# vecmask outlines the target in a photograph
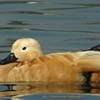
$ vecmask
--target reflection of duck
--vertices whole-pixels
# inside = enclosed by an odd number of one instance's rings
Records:
[[[33,81],[67,81],[68,83],[77,82],[83,82],[85,79],[81,72],[99,72],[100,70],[99,62],[100,56],[100,52],[96,51],[90,51],[74,52],[56,53],[54,53],[46,55],[43,56],[40,45],[39,44],[36,40],[29,38],[24,38],[18,40],[13,44],[11,52],[9,56],[0,62],[0,81],[3,82],[14,82]]]
[[[27,95],[38,94],[42,94],[43,97],[43,94],[63,94],[65,95],[67,93],[84,93],[83,87],[86,91],[87,87],[86,88],[84,87],[79,86],[81,85],[76,84],[70,85],[72,84],[67,84],[67,82],[28,82],[28,83],[26,82],[24,83],[9,84],[9,83],[7,84],[11,87],[10,91],[9,89],[4,91],[0,91],[0,96],[13,96],[18,97]]]
[[[87,92],[89,94],[87,95],[92,95],[92,97],[94,92],[95,94],[94,93],[95,97],[97,92],[98,97],[100,92],[99,83],[98,86],[94,88],[93,86],[93,88],[88,84],[81,85],[76,83],[70,84],[69,84],[66,82],[26,82],[22,83],[16,83],[12,84],[14,83],[10,84],[9,83],[7,84],[8,83],[4,84],[3,82],[3,86],[4,86],[8,85],[10,88],[6,90],[2,91],[0,91],[0,96],[4,96],[8,97],[9,96],[13,96],[14,99],[14,97],[27,96],[25,95],[39,94],[39,95],[41,94],[43,98],[46,98],[42,95],[45,94],[51,94],[52,97],[53,93],[55,95],[60,94],[64,94],[64,96],[60,98],[67,98],[65,97],[71,93],[71,96],[73,92],[74,94],[77,93],[77,94],[85,96]]]

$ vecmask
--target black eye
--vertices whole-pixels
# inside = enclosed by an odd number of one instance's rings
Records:
[[[26,47],[23,47],[22,50],[26,50]]]

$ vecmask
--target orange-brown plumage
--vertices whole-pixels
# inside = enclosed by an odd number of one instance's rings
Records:
[[[40,46],[38,42],[29,38],[28,39],[23,38],[25,39],[20,39],[15,42],[12,48],[11,52],[12,54],[7,59],[7,60],[10,59],[10,64],[8,60],[7,64],[4,59],[0,63],[4,65],[0,65],[0,82],[20,82],[39,81],[44,81],[48,82],[61,81],[65,81],[68,83],[79,82],[83,82],[86,80],[84,76],[83,77],[82,72],[97,72],[97,74],[100,70],[99,61],[100,56],[99,58],[100,53],[98,52],[93,51],[75,52],[56,53],[45,55],[43,57]],[[14,62],[11,62],[12,58],[12,56],[18,57],[12,61]],[[94,77],[91,79],[92,80]],[[14,61],[15,60],[17,61]]]
[[[80,82],[83,80],[83,77],[80,72],[81,72],[81,70],[78,66],[77,68],[77,61],[74,59],[69,58],[74,56],[69,53],[67,54],[62,54],[64,55],[59,54],[55,55],[50,55],[37,58],[32,60],[28,62],[27,61],[25,62],[20,62],[22,63],[17,62],[12,64],[5,65],[1,65],[0,68],[0,81],[7,82],[16,82],[33,81],[45,81],[49,82],[58,81],[77,82],[77,81]]]

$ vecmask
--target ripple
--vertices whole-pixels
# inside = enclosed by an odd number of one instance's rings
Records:
[[[15,29],[20,30],[24,30],[29,31],[27,30],[36,31],[43,31],[56,32],[72,32],[81,33],[79,32],[84,33],[89,33],[100,34],[100,32],[98,31],[92,31],[78,30],[59,30],[61,29],[55,30],[51,29],[47,29],[33,28],[28,28],[14,27],[0,27],[0,30],[17,30]]]
[[[10,25],[33,25],[28,23],[27,23],[23,21],[11,21],[7,24]]]

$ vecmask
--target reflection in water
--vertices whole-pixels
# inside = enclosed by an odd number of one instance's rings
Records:
[[[25,95],[40,94],[51,94],[49,93],[55,94],[59,94],[60,92],[60,94],[64,93],[62,94],[71,93],[99,93],[100,91],[99,86],[98,88],[99,83],[96,87],[96,85],[93,87],[90,86],[90,84],[83,84],[83,85],[72,83],[74,84],[68,84],[65,82],[54,82],[50,83],[42,82],[32,82],[28,83],[24,83],[10,84],[5,84],[6,87],[7,85],[8,89],[6,90],[0,91],[0,95],[3,96],[16,96],[20,95],[18,96],[22,95],[20,96]],[[4,83],[2,84],[4,85]]]

